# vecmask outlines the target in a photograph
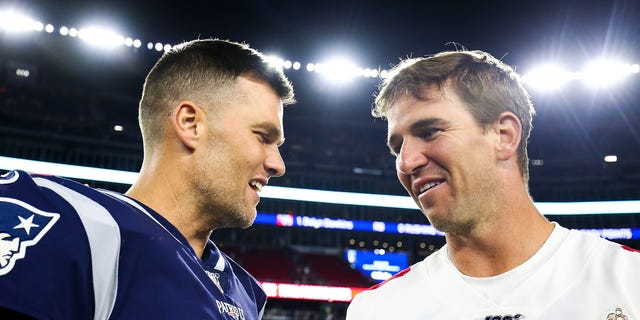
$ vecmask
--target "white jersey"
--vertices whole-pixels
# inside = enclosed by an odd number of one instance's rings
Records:
[[[461,274],[449,259],[447,245],[443,248],[390,279],[356,296],[350,305],[347,314],[347,320],[396,319],[418,319],[511,320],[515,319],[592,320],[640,320],[640,253],[616,243],[574,230],[569,230],[556,224],[551,236],[534,256],[518,267],[500,275],[487,278],[473,278]]]

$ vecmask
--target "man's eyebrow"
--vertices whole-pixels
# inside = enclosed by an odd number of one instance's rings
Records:
[[[420,130],[427,128],[434,127],[439,127],[448,126],[449,122],[441,118],[427,118],[423,119],[413,122],[409,127],[409,133],[414,134]],[[400,136],[396,134],[393,134],[388,137],[387,141],[387,145],[393,152],[393,148],[399,143]]]
[[[420,129],[432,127],[441,127],[446,126],[450,123],[449,122],[441,118],[425,118],[427,119],[422,119],[415,122],[411,124],[409,128],[410,132],[413,132]]]

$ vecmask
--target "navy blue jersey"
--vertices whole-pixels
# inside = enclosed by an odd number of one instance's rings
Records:
[[[0,178],[0,306],[41,319],[260,319],[266,302],[266,295],[256,280],[209,241],[201,259],[180,232],[160,215],[142,204],[121,194],[90,188],[70,180],[48,176],[30,175],[21,171],[13,171]]]

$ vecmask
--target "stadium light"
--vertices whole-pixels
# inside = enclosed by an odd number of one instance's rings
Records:
[[[381,76],[382,71],[381,71],[377,69],[371,69],[367,68],[366,70],[365,68],[365,75],[363,76],[368,77],[375,78]]]
[[[34,21],[33,26],[33,30],[40,32],[42,32],[44,29],[44,24],[42,22],[38,21]]]
[[[85,41],[90,45],[102,48],[114,48],[125,44],[125,38],[114,30],[110,28],[102,27],[92,27],[81,28],[78,34],[79,38]]]
[[[309,72],[313,72],[315,69],[315,64],[311,63],[308,63],[306,66],[306,70]]]
[[[547,65],[540,65],[522,76],[522,82],[536,89],[544,91],[555,91],[559,90],[568,82],[575,79],[575,75],[558,65],[549,64]]]
[[[632,66],[623,63],[608,59],[599,59],[601,60],[594,61],[587,66],[582,74],[582,78],[589,86],[596,88],[605,88],[617,84],[632,73]]]
[[[585,70],[574,72],[568,72],[557,66],[542,66],[522,75],[523,83],[536,89],[545,90],[558,90],[569,81],[578,80],[596,88],[601,88],[613,86],[630,75],[640,73],[640,67],[637,63],[632,65],[616,62],[612,60],[602,59],[590,64]],[[339,59],[317,64],[311,63],[305,64],[307,72],[315,72],[334,82],[343,83],[357,77],[376,78],[386,79],[392,75],[390,71],[377,68],[360,68],[345,59]],[[79,37],[94,45],[106,48],[120,46],[139,48],[142,46],[142,41],[138,39],[126,38],[109,29],[95,28],[97,30],[78,30],[63,26],[57,30],[63,36]],[[56,28],[52,25],[37,21],[25,14],[12,9],[0,10],[0,31],[44,31],[50,34],[54,32]],[[284,69],[300,70],[304,65],[297,61],[277,61],[276,65]],[[147,42],[147,49],[159,52],[166,51],[172,46],[158,42]],[[401,64],[410,63],[416,59],[407,59]]]
[[[618,161],[618,157],[615,155],[608,155],[604,157],[604,161],[608,163],[616,163]]]
[[[19,32],[32,31],[37,30],[38,26],[43,24],[37,21],[25,14],[17,11],[11,10],[2,10],[0,13],[0,29],[10,32]]]
[[[326,77],[332,82],[339,83],[344,83],[353,79],[357,76],[357,72],[358,68],[355,64],[347,59],[343,58],[336,58],[320,64],[316,66],[316,71],[320,73]]]
[[[28,78],[30,75],[30,71],[28,69],[18,68],[17,67],[15,74],[17,77]]]
[[[277,56],[273,55],[265,55],[264,59],[266,60],[269,65],[270,66],[277,69],[281,69],[285,68],[285,60]]]

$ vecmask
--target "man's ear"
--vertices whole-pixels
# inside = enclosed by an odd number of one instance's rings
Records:
[[[174,116],[172,118],[172,125],[177,137],[186,148],[194,150],[202,133],[202,129],[204,114],[202,110],[195,102],[189,101],[181,101],[178,105],[175,110]]]
[[[500,160],[507,160],[516,156],[518,147],[522,137],[522,124],[518,117],[513,112],[504,112],[499,115],[497,122],[497,126],[499,133],[498,158]]]

